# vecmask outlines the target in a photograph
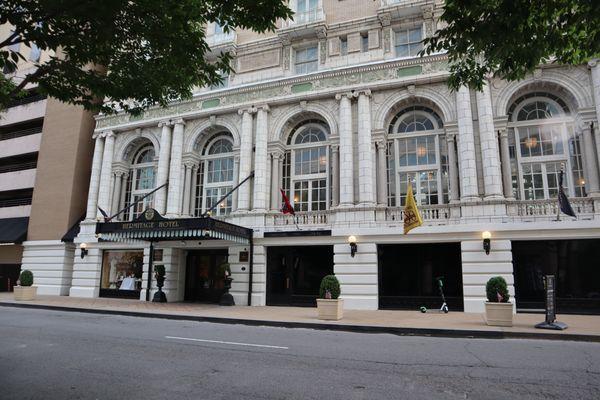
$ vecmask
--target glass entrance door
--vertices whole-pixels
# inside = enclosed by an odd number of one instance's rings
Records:
[[[185,301],[214,303],[218,303],[224,289],[224,281],[223,277],[218,275],[218,267],[222,264],[227,262],[228,252],[226,249],[213,249],[209,250],[192,251],[188,252],[186,263],[186,281],[184,297]]]

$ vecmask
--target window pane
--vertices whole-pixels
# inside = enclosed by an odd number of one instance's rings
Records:
[[[421,28],[419,27],[420,28],[411,29],[409,32],[409,41],[413,43],[421,41],[422,37],[421,36]]]

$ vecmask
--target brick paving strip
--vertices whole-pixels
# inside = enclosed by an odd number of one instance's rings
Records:
[[[226,307],[210,304],[176,303],[156,303],[134,300],[99,298],[75,298],[63,296],[38,296],[36,300],[23,302],[14,301],[12,293],[0,293],[0,306],[30,308],[155,318],[264,326],[334,330],[356,332],[446,337],[507,338],[519,338],[586,341],[600,342],[600,315],[558,315],[557,320],[565,323],[570,327],[564,331],[552,331],[535,329],[534,325],[544,320],[544,314],[516,314],[513,327],[492,327],[486,325],[482,314],[455,312],[444,314],[431,313],[423,314],[418,311],[374,310],[345,310],[343,319],[339,321],[324,321],[317,319],[317,308],[293,307],[272,307],[268,306],[254,307],[240,306]]]

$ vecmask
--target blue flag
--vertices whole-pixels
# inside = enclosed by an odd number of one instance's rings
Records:
[[[559,177],[559,188],[558,199],[560,211],[569,216],[576,217],[576,215],[564,191],[563,186],[563,177],[564,171],[561,169]]]

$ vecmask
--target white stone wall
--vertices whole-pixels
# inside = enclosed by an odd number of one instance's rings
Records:
[[[347,244],[334,244],[334,273],[340,282],[341,290],[340,298],[344,299],[344,309],[367,309],[374,310],[378,309],[378,270],[377,247],[376,243],[365,243],[359,241],[357,252],[353,258],[350,254],[350,246]]]
[[[71,286],[75,246],[71,243],[64,243],[60,241],[25,241],[23,245],[22,270],[30,270],[34,276],[34,284],[37,288],[37,293],[41,295],[67,295]]]
[[[494,238],[491,242],[491,250],[489,255],[486,255],[483,249],[482,240],[461,241],[461,249],[463,281],[464,311],[472,313],[483,313],[486,299],[486,292],[485,287],[487,282],[491,277],[500,276],[506,280],[513,305],[513,310],[516,311],[511,244],[511,240],[496,240]]]

